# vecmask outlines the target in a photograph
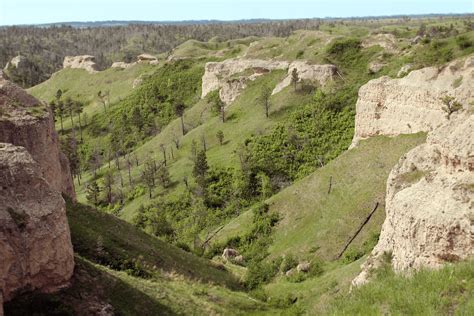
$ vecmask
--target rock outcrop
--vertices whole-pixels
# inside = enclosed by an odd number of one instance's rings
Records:
[[[75,193],[67,159],[59,150],[59,142],[58,137],[54,129],[54,123],[50,112],[47,107],[40,103],[37,99],[26,93],[23,89],[0,76],[0,142],[13,144],[13,145],[25,147],[36,162],[38,162],[42,170],[44,177],[51,187],[57,191],[62,192],[68,195],[72,198],[75,198]]]
[[[260,76],[273,70],[280,69],[287,69],[289,65],[289,62],[279,61],[272,61],[253,59],[229,59],[222,62],[210,62],[205,65],[205,73],[202,79],[202,99],[209,93],[220,88],[220,98],[227,105],[234,101],[246,86],[246,82],[254,80]]]
[[[384,254],[391,254],[391,264],[395,271],[399,272],[426,267],[436,268],[448,262],[454,262],[474,256],[474,130],[474,115],[466,111],[452,115],[450,120],[429,133],[426,143],[415,148],[406,154],[392,170],[387,181],[386,204],[386,217],[378,243],[362,268],[362,273],[352,282],[355,286],[365,283],[370,277],[371,270],[378,267],[383,261]]]
[[[359,96],[356,106],[356,113],[355,132],[352,147],[356,145],[359,140],[377,135],[387,135],[391,136],[421,132],[429,132],[447,121],[446,113],[443,109],[444,106],[440,98],[449,94],[466,107],[471,102],[474,95],[474,56],[465,59],[452,62],[441,69],[437,67],[430,67],[410,72],[406,77],[398,79],[392,79],[386,76],[370,81],[359,90]]]
[[[288,73],[287,77],[274,88],[272,94],[276,94],[291,84],[292,79],[292,75],[293,69],[297,69],[299,80],[302,81],[309,81],[313,83],[316,83],[322,86],[326,84],[329,81],[333,80],[337,74],[337,70],[336,66],[330,64],[320,65],[312,65],[305,61],[294,61],[289,65],[288,69]]]
[[[95,57],[90,55],[84,55],[80,56],[66,56],[64,59],[63,64],[63,68],[83,69],[89,72],[90,73],[94,73],[98,72],[98,68],[95,62]]]
[[[19,55],[11,59],[6,65],[4,69],[5,72],[7,73],[11,71],[21,71],[26,70],[29,66],[29,61],[26,57]]]
[[[51,292],[65,286],[72,275],[74,267],[74,260],[69,228],[66,216],[64,200],[59,192],[49,184],[43,176],[42,168],[33,158],[24,147],[4,143],[0,143],[0,256],[1,260],[0,269],[0,294],[6,302],[21,292],[36,290],[43,292]],[[1,311],[2,298],[0,296],[0,311]]]
[[[114,62],[113,64],[112,62],[111,68],[119,68],[126,69],[131,67],[137,64],[135,63],[118,62]]]
[[[427,141],[404,155],[392,170],[387,181],[386,198],[386,217],[378,243],[362,268],[362,272],[353,281],[353,285],[357,286],[370,280],[371,271],[389,259],[395,272],[404,272],[425,267],[436,268],[448,262],[454,262],[474,256],[474,136],[474,114],[468,105],[473,103],[474,57],[472,57],[450,63],[441,70],[433,67],[411,72],[406,78],[393,80],[382,78],[370,82],[360,90],[357,106],[355,140],[375,135],[395,135],[405,133],[428,132]],[[438,98],[443,95],[451,95],[465,107],[447,117]]]
[[[385,50],[389,52],[394,52],[398,51],[397,44],[397,39],[393,34],[385,33],[380,33],[378,34],[372,35],[366,38],[362,43],[362,47],[366,48],[371,47],[377,45],[381,47]]]
[[[137,62],[140,63],[149,63],[153,65],[155,65],[159,63],[157,57],[149,54],[142,54],[138,56],[137,57]]]

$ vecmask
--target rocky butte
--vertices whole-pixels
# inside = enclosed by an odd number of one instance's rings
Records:
[[[205,67],[205,73],[202,78],[202,98],[213,91],[219,89],[219,95],[222,101],[227,105],[233,102],[247,86],[248,81],[254,81],[260,76],[275,70],[284,70],[288,69],[288,73],[284,80],[275,87],[272,94],[276,94],[291,84],[291,74],[293,69],[297,69],[300,80],[307,80],[320,85],[324,85],[328,81],[334,79],[337,73],[337,68],[333,65],[312,65],[305,61],[297,61],[290,63],[286,61],[235,58],[225,60],[221,62],[208,62]]]
[[[371,271],[381,265],[385,257],[389,257],[395,272],[406,272],[424,267],[436,268],[448,263],[465,259],[474,255],[473,229],[474,211],[474,116],[472,106],[474,98],[474,56],[456,61],[445,66],[440,69],[432,67],[411,72],[408,76],[402,79],[390,79],[385,77],[371,81],[360,89],[357,105],[356,128],[353,145],[360,139],[374,135],[392,135],[422,132],[428,132],[426,143],[416,147],[403,156],[391,172],[387,181],[386,196],[386,217],[378,243],[362,268],[362,272],[352,281],[355,286],[365,283],[370,279]],[[463,107],[448,117],[439,98],[447,94],[454,97]]]
[[[90,73],[94,73],[98,72],[98,68],[96,63],[95,62],[95,57],[91,55],[82,55],[80,56],[66,56],[64,59],[63,64],[63,68],[82,69],[86,70]]]
[[[49,292],[57,290],[67,285],[74,268],[74,260],[69,228],[66,216],[65,201],[60,193],[75,197],[67,160],[59,149],[58,138],[54,128],[52,115],[46,107],[19,87],[0,76],[0,256],[1,260],[0,271],[0,316],[2,303],[11,299],[16,295],[26,291],[34,291]]]

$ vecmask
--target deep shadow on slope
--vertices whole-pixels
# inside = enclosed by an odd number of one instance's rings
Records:
[[[191,254],[145,233],[124,221],[108,214],[99,212],[92,208],[78,203],[74,204],[67,200],[67,211],[74,250],[78,254],[91,261],[110,267],[115,270],[131,270],[132,274],[148,277],[161,274],[162,272],[178,274],[193,280],[227,286],[232,289],[240,289],[238,281],[227,271],[220,269],[209,261]]]
[[[76,256],[76,265],[74,274],[70,287],[54,294],[41,294],[31,293],[23,295],[10,302],[5,304],[5,315],[81,315],[98,314],[102,311],[112,311],[120,315],[171,315],[175,314],[170,308],[164,305],[142,292],[134,288],[125,282],[101,269],[84,259]]]

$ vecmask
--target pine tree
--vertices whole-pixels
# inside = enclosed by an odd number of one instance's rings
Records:
[[[291,75],[291,82],[294,86],[294,89],[296,92],[297,88],[297,84],[299,80],[299,77],[298,72],[296,68],[293,68]]]
[[[159,183],[163,188],[167,188],[169,186],[170,182],[170,177],[169,172],[166,166],[164,165],[163,165],[159,168],[158,169],[157,174],[157,178]]]
[[[260,98],[259,98],[261,103],[265,110],[265,113],[267,119],[269,116],[270,101],[271,93],[272,92],[270,87],[268,86],[264,86],[261,91]]]
[[[223,145],[224,138],[224,134],[222,130],[219,130],[216,134],[216,138],[217,138],[220,145]]]
[[[213,98],[213,104],[212,102],[213,110],[215,113],[219,113],[221,116],[221,120],[224,124],[225,120],[225,105],[223,101],[220,98],[219,94],[215,94],[217,95]]]
[[[83,108],[84,104],[80,101],[75,100],[73,106],[73,112],[78,115],[79,126],[80,132],[80,137],[81,143],[83,140],[83,130],[82,132],[83,126],[81,120],[81,115],[83,111]]]
[[[93,205],[98,206],[99,204],[99,197],[101,190],[96,180],[93,181],[87,184],[86,189],[86,199],[91,203],[93,203]]]
[[[56,103],[56,112],[58,115],[60,119],[61,128],[61,132],[65,131],[64,130],[63,124],[64,108],[64,104],[62,100],[58,100]]]
[[[108,204],[111,204],[112,202],[112,192],[114,181],[114,174],[112,170],[113,169],[109,169],[105,172],[104,177],[104,187],[106,192],[106,196]]]
[[[207,161],[206,153],[204,150],[200,150],[197,154],[196,159],[193,170],[193,176],[195,177],[196,181],[196,182],[202,191],[204,192],[206,188],[206,178],[209,167]]]
[[[69,97],[67,97],[64,103],[65,110],[68,112],[70,117],[71,123],[72,128],[74,129],[75,126],[74,125],[73,115],[74,107],[74,101]]]
[[[184,116],[185,108],[186,108],[184,104],[180,102],[180,103],[175,104],[174,108],[175,114],[179,117],[180,117],[181,122],[182,134],[184,136],[186,134],[184,122]]]
[[[149,197],[151,200],[152,196],[152,190],[154,189],[155,185],[155,179],[156,169],[155,162],[153,161],[147,161],[145,164],[144,169],[142,172],[142,179],[144,183],[149,190]]]

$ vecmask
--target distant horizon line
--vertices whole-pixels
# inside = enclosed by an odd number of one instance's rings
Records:
[[[210,24],[243,23],[249,24],[263,22],[285,21],[308,20],[346,20],[379,18],[386,19],[393,18],[414,17],[418,18],[429,17],[445,17],[474,16],[474,12],[467,12],[463,13],[434,13],[412,14],[377,15],[357,16],[330,16],[322,17],[300,18],[284,18],[280,19],[276,18],[261,18],[239,19],[228,20],[212,19],[201,19],[179,20],[118,20],[101,20],[79,21],[72,21],[50,22],[42,23],[20,24],[0,24],[0,27],[26,27],[37,26],[41,27],[54,26],[71,26],[85,24],[102,24],[103,27],[106,24],[119,24],[123,25],[136,24],[176,25],[177,24],[185,25],[202,24]]]

